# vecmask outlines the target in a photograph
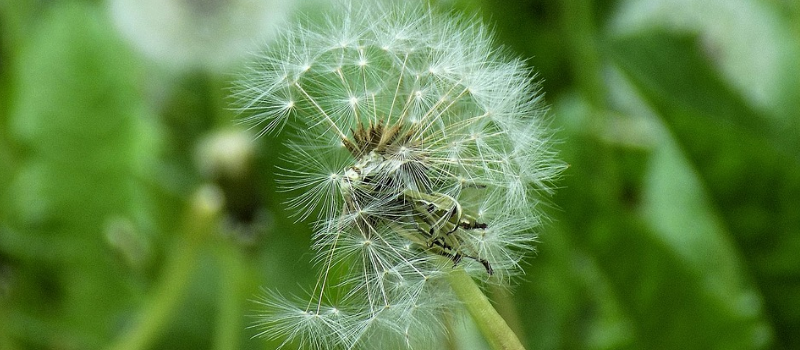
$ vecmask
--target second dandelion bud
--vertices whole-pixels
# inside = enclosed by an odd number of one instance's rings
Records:
[[[562,168],[548,147],[548,135],[542,124],[544,111],[537,85],[525,64],[493,47],[492,38],[481,24],[407,5],[392,8],[368,9],[349,6],[322,25],[307,24],[291,28],[252,65],[240,92],[244,112],[268,134],[289,124],[298,130],[291,144],[293,167],[284,170],[283,185],[298,194],[290,203],[301,218],[320,214],[315,237],[322,273],[308,306],[293,309],[278,302],[266,301],[277,310],[265,317],[265,326],[285,329],[288,336],[308,345],[320,346],[328,342],[349,347],[361,340],[393,306],[406,306],[403,321],[386,328],[410,344],[408,331],[448,303],[440,298],[450,295],[446,284],[437,281],[456,264],[474,275],[497,277],[498,282],[518,271],[520,259],[532,249],[533,229],[540,221],[536,208],[541,194],[550,192],[549,184]],[[346,289],[334,320],[328,303],[330,286]],[[314,340],[314,321],[304,317],[312,315],[330,330],[324,340]],[[350,271],[337,281],[328,274],[336,265]]]

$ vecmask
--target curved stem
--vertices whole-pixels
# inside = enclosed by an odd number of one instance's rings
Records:
[[[194,267],[197,254],[197,244],[189,244],[176,246],[177,251],[169,263],[160,283],[156,288],[152,301],[147,303],[135,327],[127,332],[118,342],[109,348],[115,350],[132,350],[147,349],[163,329],[173,314],[188,285]]]
[[[447,275],[450,284],[458,298],[462,301],[484,337],[494,350],[525,350],[517,337],[504,320],[495,309],[477,285],[467,273],[461,268],[457,268]]]
[[[215,191],[209,187],[201,187],[190,204],[189,214],[186,218],[182,236],[177,243],[161,279],[155,289],[151,300],[146,303],[135,325],[118,339],[116,343],[111,345],[108,349],[117,350],[133,350],[148,349],[166,327],[167,323],[174,313],[189,284],[201,248],[203,243],[214,229],[221,204]]]

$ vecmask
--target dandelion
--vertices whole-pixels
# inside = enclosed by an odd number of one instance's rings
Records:
[[[346,5],[323,24],[308,23],[287,29],[250,67],[238,93],[246,120],[262,128],[262,133],[273,133],[291,124],[297,134],[289,144],[291,168],[283,170],[282,186],[297,195],[289,204],[301,219],[318,214],[314,239],[320,275],[308,301],[295,303],[274,293],[263,300],[267,310],[259,324],[265,336],[284,339],[285,343],[310,348],[423,348],[435,343],[442,315],[458,305],[447,278],[455,270],[501,284],[520,271],[519,264],[536,239],[533,229],[541,223],[536,207],[562,168],[549,147],[548,133],[542,123],[546,111],[531,72],[521,60],[514,59],[493,46],[493,39],[484,26],[470,18],[439,14],[425,8],[399,4],[392,7],[369,8]]]
[[[240,179],[246,177],[249,170],[250,164],[255,155],[256,150],[251,141],[252,137],[249,133],[238,130],[233,129],[217,131],[206,136],[199,142],[196,152],[196,159],[200,173],[208,178],[217,179],[223,178],[234,179]]]

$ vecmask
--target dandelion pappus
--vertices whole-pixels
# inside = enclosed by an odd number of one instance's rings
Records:
[[[315,348],[371,349],[376,348],[426,348],[438,332],[430,328],[440,323],[440,317],[458,304],[448,281],[453,272],[444,256],[473,277],[504,284],[521,271],[520,262],[532,249],[542,217],[537,208],[543,196],[552,192],[551,182],[563,168],[549,147],[550,134],[543,119],[547,111],[532,71],[524,61],[496,48],[490,32],[479,22],[398,1],[394,6],[345,6],[322,23],[303,23],[290,27],[253,63],[240,91],[242,110],[250,115],[245,119],[263,127],[263,134],[276,133],[288,125],[299,132],[288,143],[288,164],[278,180],[293,196],[286,202],[300,220],[314,217],[314,247],[320,272],[309,299],[296,303],[274,294],[265,301],[267,309],[260,325],[269,334]]]

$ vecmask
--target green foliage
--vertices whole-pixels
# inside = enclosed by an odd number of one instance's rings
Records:
[[[769,121],[769,116],[757,113],[721,82],[709,64],[699,53],[697,41],[692,38],[660,33],[648,33],[637,37],[620,40],[610,46],[620,65],[663,119],[704,183],[711,199],[707,206],[718,212],[728,231],[726,235],[746,261],[753,279],[760,288],[768,316],[775,327],[779,339],[789,344],[798,344],[797,328],[800,324],[800,300],[792,297],[800,291],[800,261],[795,257],[800,244],[800,217],[796,205],[800,192],[800,150],[797,146],[800,139],[797,128],[779,129],[779,123]],[[672,76],[661,73],[676,68],[694,72],[678,81]],[[671,48],[664,51],[654,49]]]
[[[2,246],[4,261],[12,267],[10,273],[12,286],[4,302],[12,305],[6,322],[11,330],[23,334],[22,343],[37,347],[64,342],[67,347],[98,347],[116,331],[121,306],[131,301],[134,289],[131,279],[120,277],[121,268],[105,246],[104,235],[114,220],[135,222],[150,209],[147,204],[145,190],[138,179],[149,164],[146,158],[152,155],[142,102],[138,98],[135,63],[125,54],[125,47],[106,31],[108,24],[95,8],[65,5],[49,9],[30,39],[20,50],[14,77],[17,83],[6,126],[10,140],[20,152],[16,169],[8,173],[12,179],[3,196]],[[136,222],[141,228],[147,222]]]
[[[800,347],[800,187],[800,8],[790,2],[680,0],[557,1],[465,0],[446,2],[481,15],[499,32],[499,43],[526,57],[542,78],[561,157],[569,164],[548,209],[551,219],[539,234],[538,253],[525,261],[526,275],[508,292],[489,296],[504,316],[530,349],[743,349]],[[224,100],[226,79],[206,72],[169,72],[135,52],[119,35],[104,8],[96,2],[0,1],[0,349],[181,349],[273,349],[279,344],[250,338],[260,286],[290,294],[314,283],[308,222],[294,223],[285,202],[288,195],[275,189],[274,168],[292,166],[281,143],[290,133],[258,140],[259,152],[240,179],[202,173],[193,163],[197,146],[205,134],[234,127]],[[203,212],[192,194],[202,181],[216,184],[229,204],[220,218]],[[482,349],[482,344],[470,344],[457,321],[452,334],[465,349]]]

